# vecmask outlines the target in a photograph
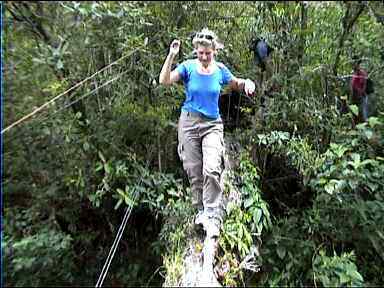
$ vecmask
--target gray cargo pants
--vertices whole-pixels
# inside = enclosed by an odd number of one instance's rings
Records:
[[[224,151],[223,124],[221,118],[215,119],[208,118],[199,113],[182,111],[180,117],[178,127],[178,154],[183,163],[183,167],[188,176],[191,187],[192,197],[192,205],[198,209],[204,209],[204,213],[210,218],[215,218],[222,222],[223,214],[223,186],[222,175],[224,168]]]

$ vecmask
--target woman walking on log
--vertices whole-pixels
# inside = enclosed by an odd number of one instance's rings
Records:
[[[223,195],[222,178],[222,173],[224,169],[224,152],[223,123],[220,115],[218,103],[222,86],[229,85],[233,90],[242,91],[251,96],[255,90],[255,85],[253,81],[235,77],[227,67],[222,63],[215,61],[215,53],[224,46],[219,42],[215,33],[205,28],[194,36],[192,43],[198,59],[186,60],[171,71],[171,66],[180,48],[181,42],[177,39],[173,40],[170,46],[169,53],[163,65],[159,79],[160,84],[171,85],[181,80],[184,84],[186,98],[182,106],[178,127],[178,153],[188,177],[191,186],[192,198],[192,204],[197,212],[195,220],[195,225],[202,225],[208,237],[218,237],[223,220],[224,209],[222,199]]]

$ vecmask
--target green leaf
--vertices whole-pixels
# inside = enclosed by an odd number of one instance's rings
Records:
[[[90,146],[88,142],[84,142],[86,143],[83,143],[83,147],[84,151],[88,151],[90,147]]]
[[[261,208],[256,208],[253,215],[253,220],[256,224],[260,223],[260,221],[262,217],[263,213]]]
[[[371,139],[374,133],[373,132],[371,129],[365,129],[364,131],[363,129],[365,137],[369,140]]]
[[[358,106],[356,105],[350,105],[349,107],[352,113],[356,116],[358,115]]]
[[[109,163],[105,163],[107,164],[104,164],[104,169],[108,175],[109,174],[111,173],[111,168]]]
[[[42,64],[46,64],[46,60],[45,60],[38,58],[32,58],[32,61],[36,63]]]
[[[78,11],[81,13],[79,14],[86,15],[88,13],[87,9],[83,8],[79,8]]]
[[[125,191],[121,190],[123,189],[117,188],[117,190],[116,190],[118,194],[122,196],[123,197],[125,197],[126,194]]]
[[[95,172],[96,172],[100,171],[103,167],[103,165],[99,162],[97,162],[96,165]]]
[[[361,282],[364,282],[364,280],[362,276],[358,271],[354,270],[353,272],[352,270],[351,276],[355,277],[353,278],[356,279]]]
[[[341,284],[346,283],[348,283],[350,281],[350,277],[344,273],[340,273],[340,282]]]
[[[377,117],[369,117],[368,122],[369,126],[372,128],[377,125],[381,123]]]
[[[246,208],[246,209],[252,205],[254,201],[253,198],[248,198],[244,203],[244,208]]]
[[[123,200],[121,197],[116,204],[114,208],[116,210],[119,208],[123,201]]]
[[[164,196],[165,195],[161,194],[157,197],[156,202],[158,202],[159,203],[164,200]]]
[[[58,70],[63,69],[64,66],[62,61],[61,60],[60,58],[56,64],[56,67]]]
[[[281,246],[277,247],[276,251],[280,259],[284,259],[284,258],[286,254],[286,252],[285,247]]]
[[[337,180],[331,180],[330,182],[326,184],[324,188],[327,193],[332,195],[335,190],[336,186],[336,184]]]
[[[332,143],[331,142],[330,147],[332,151],[332,152],[336,154],[338,158],[341,158],[344,154],[345,152],[349,150],[349,148],[339,144]]]
[[[105,163],[106,162],[105,158],[101,152],[102,151],[98,151],[98,154],[100,158],[102,161],[103,162]]]

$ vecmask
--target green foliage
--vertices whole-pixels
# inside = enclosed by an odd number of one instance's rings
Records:
[[[224,253],[219,259],[219,265],[227,267],[222,280],[223,285],[234,285],[240,281],[244,281],[244,266],[243,262],[250,253],[253,248],[259,245],[259,241],[262,234],[263,229],[268,230],[272,225],[270,213],[266,201],[262,199],[262,194],[260,190],[260,178],[258,174],[257,169],[251,161],[247,152],[243,152],[240,156],[239,166],[236,172],[241,176],[238,183],[241,196],[241,203],[230,202],[227,206],[227,213],[219,240],[219,244]]]
[[[172,112],[167,106],[151,106],[147,107],[139,104],[129,103],[125,100],[122,100],[121,103],[117,103],[116,107],[116,111],[114,114],[114,119],[119,119],[109,124],[114,126],[114,128],[119,130],[125,144],[129,146],[140,147],[141,143],[147,143],[147,145],[158,145],[157,140],[159,135],[162,139],[167,131],[168,132],[172,124],[169,120]]]
[[[224,254],[218,260],[219,265],[226,267],[221,280],[224,285],[229,286],[228,285],[232,286],[244,279],[244,272],[240,264],[242,259],[244,259],[249,252],[254,241],[251,232],[249,228],[249,224],[251,220],[250,214],[245,212],[239,207],[236,204],[230,203],[227,208],[228,209],[227,216],[224,222],[221,235],[220,234],[219,244]]]
[[[363,277],[359,273],[355,264],[355,256],[353,252],[349,253],[344,253],[340,256],[336,255],[336,254],[332,257],[327,256],[324,250],[320,250],[318,255],[316,255],[313,262],[314,278],[314,282],[319,282],[325,287],[346,287],[344,286],[353,287],[364,287],[364,281]]]
[[[181,198],[177,199],[171,198],[163,208],[162,213],[166,220],[159,234],[159,240],[153,244],[153,249],[162,254],[163,262],[163,267],[166,273],[166,277],[164,281],[164,286],[180,286],[180,282],[183,271],[185,254],[187,241],[187,230],[191,231],[193,229],[191,225],[194,212],[191,205],[191,199],[187,197],[188,198]]]
[[[225,222],[223,228],[224,232],[220,244],[222,248],[228,248],[224,250],[235,251],[239,254],[240,258],[244,258],[249,252],[251,246],[253,242],[251,234],[247,225],[250,221],[249,214],[245,213],[236,205],[231,203],[228,208],[228,218]]]
[[[257,134],[256,136],[257,140],[257,144],[262,145],[264,145],[270,148],[272,153],[277,148],[279,148],[285,144],[289,138],[290,136],[288,132],[278,131],[271,131],[268,135],[262,134]]]
[[[118,200],[114,209],[118,209],[122,203],[132,207],[137,205],[146,206],[156,214],[161,213],[162,209],[171,198],[180,197],[182,194],[182,187],[180,180],[176,180],[172,174],[168,174],[153,172],[139,162],[133,154],[125,160],[120,160],[110,159],[106,160],[102,153],[99,150],[99,156],[101,161],[96,162],[96,167],[94,171],[103,172],[104,176],[98,186],[98,190],[93,194],[88,195],[90,200],[97,208],[102,202],[103,198],[107,193],[112,194],[112,197]]]
[[[293,166],[297,168],[300,172],[303,177],[303,184],[307,185],[310,180],[314,176],[317,169],[323,162],[322,156],[317,152],[309,142],[308,138],[302,139],[298,138],[294,139],[293,137],[289,142],[285,150],[288,157]]]
[[[384,172],[384,162],[381,156],[376,156],[375,151],[379,151],[379,147],[383,147],[383,143],[379,140],[382,136],[383,126],[383,118],[370,118],[369,122],[357,126],[357,130],[352,130],[343,137],[339,137],[344,141],[339,144],[335,143],[331,143],[329,148],[324,154],[324,160],[322,166],[319,168],[317,177],[311,181],[311,186],[319,192],[325,191],[330,194],[334,194],[336,198],[340,201],[346,200],[346,198],[359,196],[365,199],[374,198],[380,200],[382,199],[382,192],[384,189],[384,184],[382,180],[382,176]]]
[[[331,143],[328,149],[322,154],[312,148],[307,139],[295,136],[291,137],[280,132],[259,135],[250,138],[252,143],[265,147],[262,153],[272,153],[286,156],[292,166],[299,170],[303,177],[303,183],[317,192],[312,206],[306,211],[291,212],[291,216],[285,219],[278,219],[270,232],[264,233],[262,255],[263,264],[266,268],[271,267],[272,271],[268,273],[263,273],[261,283],[269,285],[293,285],[297,286],[310,285],[313,275],[317,275],[320,282],[326,286],[324,281],[333,281],[331,285],[339,285],[341,281],[349,281],[347,285],[362,285],[362,280],[357,275],[363,275],[371,279],[371,283],[379,283],[381,278],[376,268],[368,263],[377,261],[382,262],[382,254],[384,250],[382,244],[382,218],[383,212],[381,203],[383,187],[382,177],[383,171],[382,151],[383,147],[382,136],[382,116],[371,117],[367,123],[358,125],[355,130],[344,131],[337,130],[337,143]],[[321,270],[322,277],[317,269],[315,273],[309,269],[318,246],[325,246],[330,249],[336,247],[340,251],[344,251],[349,247],[355,251],[358,257],[351,259],[352,262],[346,262],[347,254],[343,253],[338,259],[343,263],[342,271],[333,278],[329,273],[334,270]]]
[[[276,242],[276,247],[267,243],[263,250],[269,264],[275,267],[281,258],[285,260],[286,266],[282,272],[281,267],[264,280],[271,285],[307,285],[311,280],[311,273],[304,263],[310,263],[313,252],[318,245],[324,245],[344,250],[342,247],[352,247],[358,257],[353,260],[358,266],[361,274],[366,278],[370,278],[372,283],[379,283],[381,278],[376,268],[368,263],[379,261],[382,264],[382,254],[384,250],[381,244],[383,235],[377,232],[383,230],[382,223],[383,208],[381,203],[383,196],[383,184],[381,175],[383,175],[383,163],[381,155],[383,145],[382,140],[382,119],[372,117],[367,124],[358,125],[355,130],[339,133],[338,143],[331,143],[328,150],[322,154],[318,154],[301,140],[293,139],[286,143],[285,148],[276,150],[289,156],[291,163],[300,169],[304,175],[309,176],[308,185],[317,192],[311,209],[307,210],[300,220],[296,217],[290,217],[280,224],[276,223],[269,239],[282,239],[286,240]],[[332,281],[332,286],[340,284],[341,278],[350,281],[356,281],[353,285],[361,284],[357,272],[344,272],[354,278],[346,278],[340,274],[335,279],[328,275],[323,275],[321,282]],[[287,247],[288,242],[295,244]],[[276,251],[277,255],[273,256],[272,251]],[[299,281],[297,275],[303,275]]]
[[[73,264],[70,259],[74,256],[72,252],[72,241],[71,237],[61,232],[45,228],[18,240],[7,233],[4,235],[3,252],[4,275],[7,285],[12,286],[40,286],[61,285],[68,285],[73,278]]]
[[[251,138],[252,139],[251,143],[255,143],[259,147],[259,153],[263,153],[275,155],[282,155],[288,159],[289,164],[296,168],[299,171],[303,178],[303,184],[307,185],[309,181],[314,175],[315,171],[323,164],[323,156],[318,154],[320,153],[313,148],[310,140],[306,137],[303,138],[299,135],[293,135],[291,136],[289,132],[277,131],[272,131],[267,134],[257,134],[256,136]]]
[[[274,268],[264,271],[255,285],[312,285],[314,274],[318,285],[361,285],[356,273],[361,273],[365,284],[380,285],[383,281],[383,195],[383,115],[382,45],[384,33],[378,16],[384,13],[382,3],[316,2],[214,2],[74,2],[48,4],[42,2],[4,3],[4,126],[9,125],[87,77],[123,56],[130,54],[30,119],[4,134],[4,232],[6,244],[4,248],[6,285],[30,286],[49,285],[72,285],[96,278],[105,247],[110,245],[110,236],[119,224],[121,208],[128,205],[135,209],[148,208],[152,216],[162,219],[161,233],[151,247],[155,254],[161,257],[167,274],[165,284],[176,285],[181,272],[187,225],[192,217],[189,198],[177,175],[181,175],[176,150],[176,126],[179,109],[184,97],[182,85],[163,87],[156,82],[171,40],[178,37],[183,42],[177,64],[192,56],[191,33],[206,26],[216,31],[226,47],[217,54],[217,59],[225,63],[237,77],[255,79],[259,88],[254,99],[256,104],[265,90],[270,94],[266,125],[260,125],[252,114],[256,107],[247,107],[246,118],[256,124],[247,133],[241,132],[259,157],[278,154],[299,172],[304,186],[314,192],[311,203],[301,211],[292,210],[287,218],[271,215],[260,184],[267,157],[255,165],[243,157],[237,175],[243,202],[229,209],[220,244],[226,252],[220,260],[231,267],[223,282],[227,286],[238,286],[246,280],[241,260],[251,249],[258,236],[263,238],[262,256],[263,264]],[[360,54],[377,90],[369,97],[374,105],[368,123],[349,128],[354,106],[347,115],[339,115],[333,99],[348,94],[348,76],[351,72],[351,57]],[[128,283],[145,284],[151,272],[146,259],[133,263],[130,246],[117,255],[108,286],[124,286]],[[263,36],[274,48],[270,61],[270,70],[262,77],[247,46],[253,36]],[[365,8],[347,32],[345,24],[352,21],[353,13],[361,7]],[[317,253],[318,247],[338,253],[334,258]],[[125,73],[107,85],[100,87],[121,73]],[[333,67],[343,76],[334,75]],[[349,251],[354,251],[356,258],[350,257]],[[92,91],[85,99],[79,98]],[[313,267],[312,255],[317,262]]]
[[[268,229],[272,225],[268,209],[268,205],[265,200],[263,200],[261,196],[262,194],[260,190],[260,179],[255,166],[250,162],[249,155],[243,154],[240,157],[239,173],[241,176],[241,192],[243,199],[243,206],[246,212],[248,212],[251,217],[252,218],[245,222],[249,221],[251,226],[251,231],[259,236],[264,228]]]

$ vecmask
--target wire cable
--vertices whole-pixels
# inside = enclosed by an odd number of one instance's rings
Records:
[[[130,70],[127,70],[122,72],[114,78],[110,80],[109,80],[91,91],[86,93],[79,98],[75,100],[63,107],[57,110],[50,114],[39,114],[45,117],[38,120],[45,121],[57,113],[62,111],[76,103],[81,100],[91,95],[100,89],[121,77],[121,76],[125,74]],[[10,136],[11,137],[6,139],[9,141],[11,141],[17,138],[22,135],[23,135],[22,130],[18,130],[20,131],[17,131],[16,135]],[[8,136],[10,135],[9,133]]]
[[[102,270],[95,287],[101,287],[108,272],[111,263],[116,251],[118,245],[120,241],[126,225],[129,218],[132,210],[132,206],[127,206],[125,214],[123,220],[120,226],[117,234],[108,255],[105,263]],[[133,200],[135,201],[138,193],[137,192],[134,196]]]
[[[7,131],[23,122],[52,103],[64,95],[68,93],[94,77],[105,70],[123,59],[128,57],[134,54],[139,49],[136,49],[125,55],[113,62],[96,72],[92,75],[86,78],[80,82],[71,87],[65,91],[56,96],[52,99],[42,105],[30,113],[24,116],[7,127],[1,131],[1,135],[2,134]]]
[[[127,223],[131,213],[133,206],[133,204],[127,207],[125,213],[124,217],[118,231],[110,250],[104,265],[100,274],[97,282],[95,286],[97,288],[102,286],[105,278],[107,274],[113,258],[115,254],[118,245],[120,241]],[[138,194],[137,190],[133,190],[133,199],[132,203],[135,203]],[[146,169],[148,168],[150,161],[147,161],[146,165]],[[140,186],[143,180],[141,177],[139,184]]]
[[[125,74],[130,70],[125,70],[127,71],[122,72],[117,76],[114,78],[110,80],[109,80],[91,91],[85,94],[79,98],[75,100],[63,107],[55,111],[50,115],[48,115],[48,117],[46,119],[55,114],[71,106],[81,100],[91,95],[97,91],[98,90],[111,83],[119,78],[124,74]]]

